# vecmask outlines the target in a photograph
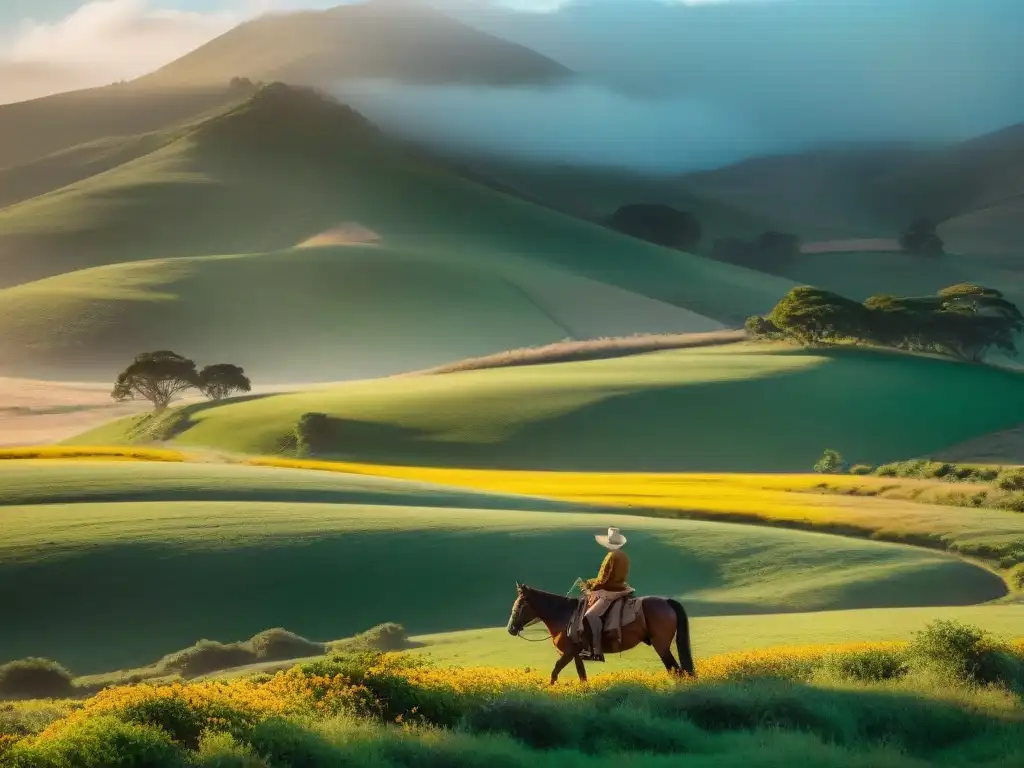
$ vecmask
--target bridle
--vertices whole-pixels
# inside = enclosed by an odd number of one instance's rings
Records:
[[[543,642],[554,638],[554,633],[549,633],[546,637],[534,639],[527,638],[522,635],[522,631],[542,620],[538,615],[522,625],[515,634],[515,636],[528,642]],[[513,607],[512,616],[509,622],[509,626],[511,627],[522,611],[522,606],[526,601],[524,589],[521,586],[516,602]],[[570,589],[565,596],[569,597],[572,591],[581,581],[578,577]]]

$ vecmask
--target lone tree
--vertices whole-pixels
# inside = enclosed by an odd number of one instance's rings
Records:
[[[942,255],[944,251],[944,243],[938,235],[936,229],[936,224],[929,218],[920,218],[911,224],[902,234],[899,241],[903,251],[909,253],[932,256]]]
[[[142,398],[153,402],[155,411],[163,411],[174,397],[182,392],[199,386],[199,376],[194,362],[171,351],[162,350],[138,355],[134,360],[117,378],[111,396],[117,402]]]
[[[206,366],[199,372],[198,387],[203,394],[213,400],[220,400],[238,392],[251,392],[251,383],[241,367],[231,364],[222,363]]]
[[[701,227],[699,222],[692,214],[660,204],[628,204],[619,208],[606,220],[607,226],[617,231],[658,245],[681,250],[691,250],[701,241]]]

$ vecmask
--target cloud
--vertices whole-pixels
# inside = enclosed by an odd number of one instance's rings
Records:
[[[0,46],[0,101],[9,101],[140,76],[187,53],[237,24],[250,10],[243,5],[232,11],[205,13],[163,9],[145,0],[92,0],[60,20],[49,24],[25,19],[8,37],[7,45]]]

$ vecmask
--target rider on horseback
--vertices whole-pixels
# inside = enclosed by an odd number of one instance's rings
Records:
[[[620,532],[618,528],[609,527],[607,535],[596,535],[595,538],[599,544],[610,550],[602,562],[598,576],[585,582],[588,605],[585,617],[591,629],[593,659],[603,661],[602,644],[603,627],[602,616],[616,599],[626,596],[634,591],[627,583],[629,568],[629,557],[621,550],[627,540]]]

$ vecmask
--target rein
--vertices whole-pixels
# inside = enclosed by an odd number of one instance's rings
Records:
[[[543,638],[531,639],[523,636],[522,631],[538,622],[543,621],[539,616],[524,625],[515,636],[528,642],[544,642],[553,638],[555,633],[549,633],[549,635]],[[577,578],[570,589],[566,594],[565,597],[570,597],[571,592],[581,583],[581,579]]]

